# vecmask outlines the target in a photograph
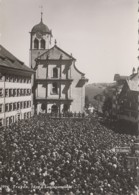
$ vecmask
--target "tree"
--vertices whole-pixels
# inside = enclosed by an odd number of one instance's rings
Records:
[[[85,96],[85,108],[89,109],[87,108],[89,108],[89,104],[90,104],[88,96]]]
[[[110,96],[106,97],[106,98],[103,105],[102,110],[105,115],[110,116],[111,116],[112,108],[112,97],[108,97]]]

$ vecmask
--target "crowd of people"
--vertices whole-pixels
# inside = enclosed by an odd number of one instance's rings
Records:
[[[30,119],[16,123],[6,128],[0,129],[0,193],[5,194],[20,195],[24,194],[29,195],[35,194],[34,195],[79,195],[129,195],[133,194],[136,189],[136,179],[134,171],[128,169],[126,165],[127,161],[127,154],[114,153],[113,148],[121,146],[131,146],[137,137],[130,135],[116,133],[100,124],[96,118],[91,117],[79,119],[68,118],[62,119],[53,119],[48,117],[44,114],[41,114]]]

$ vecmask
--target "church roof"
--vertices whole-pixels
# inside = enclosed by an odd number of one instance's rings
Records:
[[[47,33],[51,34],[51,32],[47,26],[48,25],[45,25],[42,21],[42,19],[39,24],[36,25],[32,28],[31,33],[41,32],[42,33]]]
[[[30,72],[34,72],[33,70],[28,67],[22,62],[18,59],[12,54],[1,45],[0,46],[0,66],[7,68],[17,69],[20,70]]]
[[[39,56],[38,56],[36,60],[38,59],[47,60],[45,59],[52,60],[60,60],[58,59],[65,60],[74,60],[76,59],[71,56],[73,55],[70,55],[55,45],[55,46],[45,52]]]

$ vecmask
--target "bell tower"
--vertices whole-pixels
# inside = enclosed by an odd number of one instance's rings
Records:
[[[30,68],[33,68],[34,70],[35,64],[35,59],[40,55],[49,49],[50,49],[51,45],[52,32],[49,29],[43,22],[43,14],[41,11],[41,20],[39,24],[35,25],[32,29],[30,33]]]

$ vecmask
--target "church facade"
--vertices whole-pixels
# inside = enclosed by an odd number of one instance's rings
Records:
[[[51,46],[52,33],[49,29],[43,22],[41,17],[41,20],[39,24],[35,25],[32,29],[30,33],[30,67],[35,70],[35,74],[33,80],[33,88],[32,86],[33,96],[34,112],[38,114],[38,113],[42,112],[47,113],[55,112],[53,113],[75,112],[79,112],[83,113],[85,104],[85,84],[89,81],[85,78],[85,74],[81,72],[77,69],[75,65],[76,59],[63,50],[57,46],[56,42],[55,40],[55,45]]]

